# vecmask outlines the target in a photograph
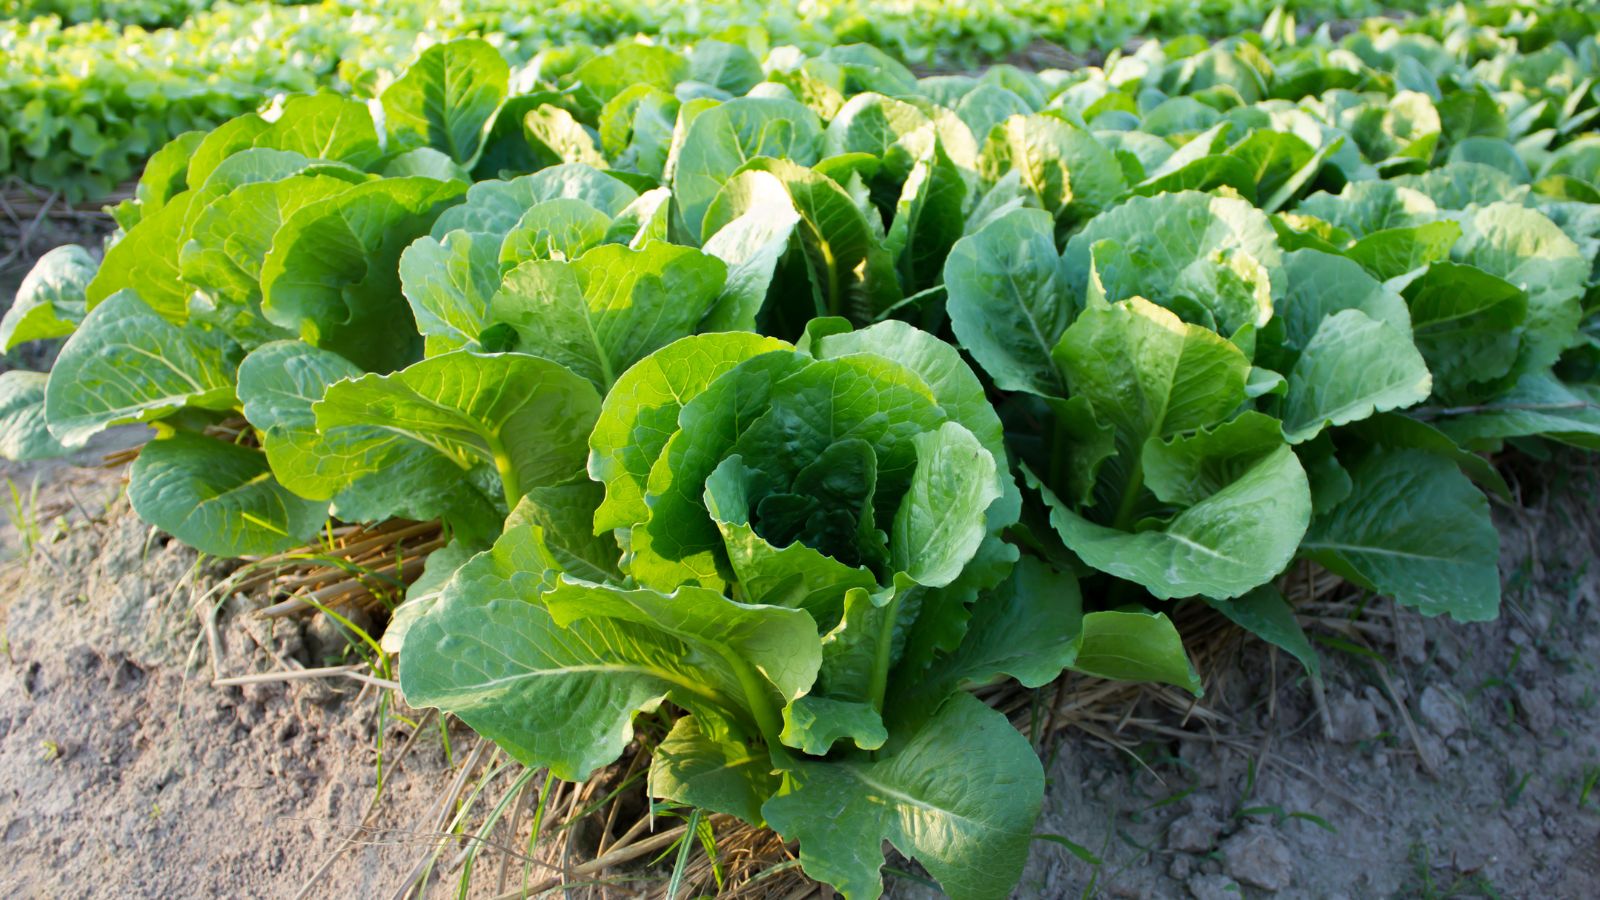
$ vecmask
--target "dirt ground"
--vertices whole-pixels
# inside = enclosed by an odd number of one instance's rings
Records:
[[[1507,607],[1498,624],[1461,626],[1372,603],[1356,631],[1371,651],[1325,628],[1323,702],[1292,660],[1241,639],[1234,674],[1215,683],[1206,703],[1228,719],[1210,727],[1165,716],[1162,734],[1127,727],[1115,749],[1078,734],[1055,747],[1041,832],[1063,836],[1084,848],[1079,856],[1050,841],[1039,841],[1016,897],[1151,897],[1594,896],[1600,889],[1600,667],[1600,514],[1595,463],[1568,458],[1548,492],[1500,512]],[[0,873],[0,896],[296,897],[388,897],[431,847],[438,797],[455,775],[436,727],[425,730],[398,771],[386,771],[383,802],[369,832],[322,869],[367,813],[378,774],[375,692],[353,682],[267,683],[217,689],[195,601],[219,572],[133,518],[120,496],[120,471],[60,468],[41,489],[34,524],[3,536],[13,552],[24,533],[37,533],[35,548],[9,564],[0,583],[0,835],[9,864]],[[226,603],[218,615],[219,675],[327,662],[326,636],[295,622],[270,629]],[[412,728],[391,717],[383,737],[391,758]],[[430,896],[455,891],[452,845]],[[915,898],[929,893],[910,878],[890,879],[893,895]],[[454,731],[458,755],[468,735]]]

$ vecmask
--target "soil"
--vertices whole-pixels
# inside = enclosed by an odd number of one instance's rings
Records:
[[[377,789],[379,746],[374,692],[352,681],[256,684],[216,689],[194,603],[221,572],[139,521],[121,498],[121,472],[91,468],[41,486],[38,504],[47,517],[43,539],[0,577],[0,834],[8,864],[0,869],[0,897],[290,897],[310,882],[309,898],[387,896],[433,843],[417,830],[433,819],[439,788],[452,777],[437,726],[425,732],[397,771],[385,771],[381,814],[367,831],[358,828]],[[234,675],[282,668],[278,660],[308,660],[313,652],[298,621],[269,628],[242,609],[225,605],[218,620],[219,672]],[[383,730],[391,758],[411,729],[390,714]],[[361,838],[319,876],[318,871],[349,834]],[[16,528],[4,538],[15,553]]]
[[[1569,474],[1524,509],[1501,508],[1506,609],[1495,624],[1459,625],[1370,602],[1357,635],[1371,650],[1325,629],[1323,701],[1291,659],[1240,638],[1236,664],[1211,681],[1206,706],[1227,718],[1211,727],[1157,716],[1167,733],[1125,727],[1115,748],[1075,733],[1054,747],[1041,832],[1062,836],[1082,849],[1039,840],[1016,897],[1594,896],[1600,884],[1600,730],[1600,587],[1598,473],[1592,460],[1558,467]],[[5,645],[0,665],[0,834],[8,859],[0,884],[3,896],[293,896],[309,881],[311,897],[388,896],[435,843],[428,838],[440,795],[455,775],[436,727],[426,729],[397,771],[386,771],[383,803],[367,831],[359,827],[377,787],[376,693],[355,683],[325,680],[215,688],[202,627],[204,593],[222,571],[137,521],[120,498],[120,471],[80,468],[41,487],[40,505],[60,519],[0,578]],[[282,669],[284,660],[321,665],[315,632],[292,620],[269,629],[242,607],[224,603],[216,622],[221,675]],[[391,757],[412,729],[391,716],[383,732]],[[930,893],[908,877],[890,878],[891,894],[912,898]],[[450,849],[432,895],[455,890]],[[360,839],[318,873],[350,834]]]

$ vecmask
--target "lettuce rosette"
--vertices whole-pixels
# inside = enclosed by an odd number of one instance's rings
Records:
[[[1027,741],[1000,715],[958,688],[1008,674],[1041,685],[1068,663],[1079,606],[1075,585],[1030,560],[1014,570],[1018,553],[1000,538],[1021,508],[996,415],[977,378],[951,346],[898,321],[853,331],[840,319],[814,321],[798,345],[749,333],[714,333],[683,338],[649,355],[621,375],[607,396],[590,442],[589,481],[535,490],[522,501],[495,547],[465,563],[408,631],[401,679],[409,702],[449,710],[523,762],[577,780],[616,759],[635,737],[634,717],[668,704],[683,711],[663,737],[653,725],[638,736],[655,744],[650,786],[653,796],[762,823],[799,842],[805,870],[856,898],[879,894],[882,840],[917,858],[956,897],[1000,896],[1019,875],[1042,794],[1042,769]]]

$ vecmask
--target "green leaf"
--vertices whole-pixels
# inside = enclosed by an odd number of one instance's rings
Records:
[[[1136,531],[1125,530],[1130,523],[1097,524],[1060,502],[1031,472],[1027,473],[1031,486],[1041,491],[1051,511],[1050,522],[1065,542],[1085,563],[1104,572],[1139,583],[1160,599],[1201,595],[1218,599],[1237,596],[1277,575],[1292,558],[1311,516],[1311,495],[1305,472],[1291,449],[1276,435],[1276,422],[1253,414],[1189,437],[1177,437],[1165,444],[1153,439],[1144,445],[1142,471],[1158,499],[1184,508],[1169,520],[1139,524]]]
[[[721,536],[703,509],[704,483],[751,422],[769,407],[774,383],[806,365],[798,354],[774,352],[748,358],[706,385],[678,411],[677,426],[651,464],[645,492],[645,505],[651,510],[647,521],[633,528],[630,537],[633,556],[627,571],[642,583],[664,585],[668,589],[679,583],[721,584],[715,552],[722,546]]]
[[[1574,333],[1583,317],[1581,305],[1592,263],[1555,223],[1541,213],[1519,205],[1500,202],[1477,209],[1463,220],[1464,235],[1452,254],[1455,260],[1473,265],[1509,282],[1527,293],[1527,315],[1522,324],[1523,333],[1517,373],[1531,372],[1552,364],[1573,342]]]
[[[888,737],[881,715],[869,702],[836,699],[815,693],[797,699],[784,709],[784,728],[780,736],[784,744],[814,756],[826,756],[836,743],[848,739],[854,746],[864,750],[875,750],[883,746]]]
[[[967,179],[940,142],[935,141],[931,149],[915,162],[904,182],[885,244],[895,259],[902,283],[908,293],[938,284],[948,253],[963,233],[965,204],[969,195]]]
[[[1348,467],[1354,484],[1351,496],[1327,514],[1318,516],[1305,536],[1302,552],[1331,571],[1430,616],[1447,613],[1459,621],[1488,621],[1498,614],[1500,595],[1498,535],[1490,519],[1487,501],[1450,459],[1422,451],[1379,449]]]
[[[651,468],[678,427],[679,413],[689,401],[735,365],[758,355],[789,348],[785,342],[748,333],[713,333],[683,338],[649,355],[621,375],[606,396],[599,418],[589,439],[591,450],[587,469],[591,477],[605,485],[606,496],[596,512],[594,527],[599,532],[643,523],[650,515],[644,496]]]
[[[580,109],[591,121],[606,103],[633,85],[644,84],[669,92],[689,74],[689,63],[680,54],[666,47],[629,42],[622,42],[606,53],[592,57],[572,72],[573,95]]]
[[[171,322],[181,323],[187,319],[188,290],[182,282],[179,267],[179,256],[190,222],[193,191],[179,195],[155,213],[144,217],[133,229],[109,247],[98,269],[85,288],[86,304],[90,310],[119,292],[131,291],[150,308]]]
[[[951,692],[966,685],[983,686],[1007,676],[1027,687],[1036,688],[1053,681],[1076,658],[1078,638],[1082,627],[1082,600],[1076,580],[1070,573],[1054,571],[1033,556],[1020,558],[1008,579],[991,592],[979,596],[964,638],[954,652],[936,660],[928,671],[913,678],[895,677],[886,708],[895,723],[927,714]]]
[[[604,241],[611,225],[611,219],[582,200],[560,198],[535,205],[528,210],[504,238],[499,251],[499,266],[510,268],[529,260],[574,260]]]
[[[1172,684],[1198,696],[1202,694],[1201,682],[1187,656],[1180,636],[1166,614],[1143,611],[1106,610],[1084,614],[1076,655],[1067,668],[1083,674],[1113,680]]]
[[[1288,387],[1283,406],[1284,431],[1292,444],[1313,438],[1326,427],[1343,425],[1384,411],[1415,405],[1428,398],[1432,390],[1432,378],[1421,354],[1405,333],[1356,309],[1345,309],[1323,320],[1288,375]]]
[[[814,315],[842,315],[861,325],[875,320],[901,298],[893,261],[882,236],[845,189],[828,177],[784,159],[756,159],[726,185],[704,214],[705,235],[711,235],[770,195],[770,183],[756,173],[764,173],[780,180],[801,220],[794,229],[806,259],[816,303],[810,314],[800,316],[801,321]]]
[[[600,169],[608,168],[607,162],[597,145],[594,137],[568,110],[553,104],[544,104],[525,113],[523,120],[523,130],[533,154],[538,160],[540,167],[562,163],[580,163]]]
[[[494,47],[479,39],[460,39],[430,46],[381,96],[386,128],[399,147],[427,146],[444,153],[462,165],[470,165],[478,155],[487,128],[508,91],[510,68]]]
[[[381,144],[371,112],[365,102],[327,92],[313,95],[290,96],[284,103],[279,117],[253,136],[249,146],[296,152],[307,158],[346,163],[358,169],[366,170],[382,157]],[[195,185],[209,181],[212,175],[197,180],[192,165],[188,183]]]
[[[1048,215],[1038,210],[1020,209],[994,220],[976,233],[955,243],[945,263],[946,306],[956,338],[1002,390],[1025,391],[1043,396],[1063,396],[1064,383],[1050,354],[1075,313],[1064,268],[1053,241],[1054,225]]]
[[[528,491],[517,509],[517,521],[530,523],[536,530],[538,540],[558,570],[588,581],[620,581],[622,577],[618,567],[621,551],[614,537],[608,533],[595,535],[593,527],[594,514],[603,496],[603,486],[582,478],[568,483],[536,487]]]
[[[282,224],[298,209],[352,189],[345,179],[326,176],[292,176],[278,180],[242,184],[206,206],[196,217],[178,261],[183,280],[208,293],[214,320],[236,339],[254,344],[289,335],[261,319],[262,268]]]
[[[197,328],[177,328],[130,292],[121,292],[95,307],[63,347],[46,392],[46,411],[52,434],[66,446],[78,446],[111,425],[156,420],[186,406],[225,410],[234,404],[234,375],[239,349],[221,333]]]
[[[925,382],[946,414],[969,430],[997,462],[997,479],[1004,496],[1003,501],[990,507],[989,518],[993,530],[1013,524],[1020,511],[1020,496],[1010,473],[1001,423],[975,374],[952,345],[905,323],[886,321],[857,331],[843,331],[821,337],[809,350],[819,360],[857,354],[873,354],[892,361],[913,371]]]
[[[737,817],[753,825],[762,824],[761,804],[780,788],[770,756],[764,748],[754,747],[706,728],[698,716],[688,715],[678,719],[666,737],[654,748],[649,777],[649,792],[651,796]]]
[[[1516,362],[1520,346],[1518,330],[1528,313],[1527,294],[1515,285],[1474,266],[1442,261],[1433,263],[1421,276],[1407,284],[1403,292],[1412,316],[1415,342],[1434,376],[1439,393],[1447,397],[1473,384],[1499,380],[1508,374]]]
[[[445,208],[457,202],[466,187],[459,183],[412,177],[373,181],[297,209],[278,231],[261,268],[264,313],[271,322],[298,333],[309,344],[336,352],[366,369],[388,371],[401,367],[420,356],[421,343],[402,297],[398,263],[405,246],[424,233]]]
[[[702,326],[705,331],[756,331],[780,263],[788,251],[800,217],[781,181],[765,173],[752,173],[746,176],[758,189],[745,204],[744,211],[720,227],[704,241],[703,252],[722,260],[727,266],[727,278],[716,304],[707,314]]]
[[[1085,219],[1110,206],[1126,189],[1121,165],[1111,151],[1086,130],[1049,114],[1013,116],[995,126],[987,136],[980,162],[980,172],[993,182],[1010,170],[1020,172],[1023,186],[1055,218]]]
[[[1529,374],[1521,377],[1511,390],[1482,407],[1439,421],[1439,428],[1456,440],[1473,446],[1516,437],[1540,436],[1592,450],[1600,448],[1600,389],[1594,385],[1566,384],[1549,374]]]
[[[1363,237],[1345,251],[1345,255],[1359,263],[1376,278],[1385,280],[1395,278],[1434,262],[1449,258],[1452,248],[1461,236],[1461,227],[1454,222],[1446,220],[1413,226],[1392,228],[1373,232]]]
[[[1286,651],[1300,661],[1315,682],[1321,680],[1320,660],[1296,618],[1292,608],[1277,588],[1270,584],[1259,587],[1240,597],[1225,601],[1207,599],[1207,603],[1234,623],[1261,639]]]
[[[1239,349],[1206,328],[1182,323],[1175,314],[1139,298],[1104,307],[1087,309],[1064,333],[1053,353],[1074,397],[1083,397],[1091,406],[1098,421],[1115,427],[1120,445],[1136,453],[1148,437],[1162,438],[1219,422],[1241,404],[1250,364]]]
[[[1345,257],[1310,249],[1299,249],[1286,254],[1283,261],[1288,288],[1275,310],[1285,327],[1285,343],[1295,351],[1304,350],[1326,319],[1344,310],[1355,309],[1405,335],[1412,330],[1412,318],[1401,295],[1368,273],[1357,263]]]
[[[729,560],[744,601],[807,610],[820,622],[830,625],[842,615],[844,597],[852,589],[875,590],[878,581],[866,567],[849,565],[797,539],[776,547],[757,532],[751,518],[761,497],[752,497],[749,482],[760,473],[743,465],[742,459],[736,455],[724,459],[707,479],[704,498],[706,508],[722,534]],[[867,505],[865,524],[870,529],[872,483],[862,488],[852,483],[850,487],[865,492],[861,501]],[[823,516],[834,511],[832,506],[813,494],[807,497]],[[862,518],[860,510],[853,510],[848,529],[855,533]],[[839,472],[826,472],[824,487],[835,485]],[[868,448],[864,461],[874,463]],[[849,446],[842,442],[828,449]],[[875,482],[875,470],[868,477]],[[861,441],[851,443],[864,447]]]
[[[138,516],[202,552],[225,558],[278,553],[302,543],[315,534],[327,518],[327,503],[296,497],[274,480],[265,457],[260,451],[180,431],[170,437],[152,441],[143,448],[130,473],[129,498]]]
[[[600,397],[588,383],[555,362],[519,353],[485,354],[462,350],[427,359],[390,375],[371,374],[334,383],[313,407],[319,432],[346,426],[368,427],[365,439],[347,452],[373,456],[391,442],[420,443],[466,470],[478,462],[494,465],[509,507],[534,488],[562,483],[582,471],[587,437],[600,408]]]
[[[519,348],[566,365],[602,389],[610,389],[621,373],[648,354],[692,333],[718,296],[727,272],[721,261],[690,248],[653,241],[638,251],[616,244],[599,246],[573,262],[534,260],[522,264],[507,275],[491,303],[491,319],[508,324],[517,332]]]
[[[53,249],[41,256],[18,287],[9,307],[0,323],[0,351],[8,352],[21,343],[70,335],[87,314],[86,288],[99,266],[82,246],[66,245]]]
[[[1043,793],[1043,771],[1030,745],[1003,717],[968,695],[957,694],[920,729],[892,737],[890,745],[872,760],[798,761],[786,774],[785,790],[762,807],[768,823],[786,839],[799,840],[801,862],[808,875],[833,886],[851,900],[871,900],[881,894],[882,841],[887,840],[922,864],[955,900],[1005,897],[1021,874]]]
[[[741,606],[710,592],[691,590],[672,596],[567,582],[551,590],[530,528],[513,526],[487,551],[460,568],[435,605],[411,626],[399,675],[409,704],[438,707],[456,715],[528,766],[547,766],[556,777],[578,781],[617,758],[632,738],[632,717],[668,698],[693,712],[748,724],[747,685],[761,703],[772,689],[738,654],[748,648],[787,684],[813,678],[819,654],[814,627],[802,611]],[[566,624],[557,624],[545,601],[560,605]],[[601,610],[625,614],[624,618],[599,617]]]
[[[1069,241],[1063,259],[1077,296],[1087,292],[1092,266],[1110,302],[1142,297],[1175,311],[1188,321],[1210,325],[1228,336],[1247,324],[1263,327],[1271,317],[1274,285],[1282,280],[1281,255],[1274,230],[1264,213],[1242,200],[1187,192],[1150,197],[1134,197],[1096,217]]]
[[[890,546],[892,564],[922,585],[941,588],[955,580],[975,554],[985,534],[985,510],[1002,495],[996,481],[996,461],[969,430],[954,422],[947,422],[938,429],[914,436],[918,461],[910,485],[893,522]]]
[[[747,96],[709,107],[688,120],[671,172],[673,192],[690,235],[703,235],[702,222],[708,208],[727,180],[748,161],[762,156],[788,160],[799,166],[810,166],[818,160],[822,142],[822,129],[814,113],[792,100]]]
[[[0,457],[17,462],[54,457],[70,452],[70,448],[61,444],[49,433],[45,413],[45,397],[48,374],[21,370],[10,370],[0,374]]]
[[[540,203],[562,198],[581,200],[608,216],[616,216],[638,197],[637,192],[619,180],[587,165],[573,163],[554,166],[506,181],[480,181],[467,190],[464,201],[439,215],[428,234],[441,241],[450,231],[461,230],[494,234],[499,241],[515,227],[527,210]]]
[[[489,303],[501,284],[500,248],[493,235],[453,230],[440,240],[430,236],[420,237],[407,247],[399,257],[398,270],[402,288],[425,344],[425,355],[430,356],[461,348],[475,349],[488,321]]]

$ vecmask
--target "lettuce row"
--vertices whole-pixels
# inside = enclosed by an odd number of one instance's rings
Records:
[[[158,432],[130,473],[135,510],[182,540],[223,557],[272,553],[304,543],[331,517],[442,519],[450,535],[387,628],[409,701],[451,710],[525,763],[581,779],[642,737],[654,741],[651,794],[765,824],[798,841],[805,870],[856,898],[877,895],[883,839],[919,860],[956,897],[1003,895],[1021,870],[1044,782],[1027,741],[966,691],[1004,678],[1039,687],[1065,670],[1202,689],[1167,608],[1200,601],[1317,669],[1316,656],[1272,581],[1300,558],[1427,613],[1482,620],[1498,613],[1497,541],[1483,492],[1508,493],[1480,452],[1537,438],[1595,447],[1595,166],[1590,101],[1527,103],[1522,56],[1472,71],[1515,92],[1437,76],[1475,46],[1393,29],[1293,47],[1278,37],[1148,47],[1084,73],[919,79],[870,47],[705,60],[642,46],[580,63],[582,89],[512,95],[507,67],[476,41],[437,45],[370,106],[323,93],[180,138],[154,159],[103,262],[70,247],[42,259],[0,327],[6,343],[67,336],[54,372],[0,378],[0,450],[17,457],[63,453],[117,423],[151,422]],[[1557,42],[1536,52],[1552,89],[1593,58]],[[670,728],[634,733],[636,715],[665,710]]]

